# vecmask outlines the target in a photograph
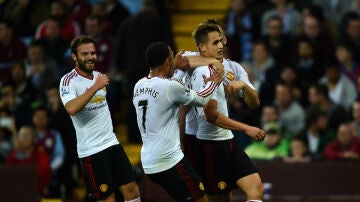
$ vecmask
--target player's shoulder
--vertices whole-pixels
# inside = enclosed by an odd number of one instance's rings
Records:
[[[73,70],[66,74],[61,78],[60,85],[65,86],[69,86],[69,85],[74,79],[75,78],[79,75],[78,74],[74,68]]]
[[[201,54],[199,52],[195,51],[186,51],[181,55],[184,56],[198,56]]]

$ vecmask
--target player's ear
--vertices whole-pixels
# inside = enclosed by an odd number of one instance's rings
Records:
[[[199,47],[200,52],[202,52],[206,51],[206,49],[205,44],[199,44],[198,48]]]
[[[75,62],[77,59],[77,58],[75,54],[73,53],[71,53],[72,58]]]

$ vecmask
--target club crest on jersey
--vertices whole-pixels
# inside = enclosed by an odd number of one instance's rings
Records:
[[[235,76],[233,72],[228,72],[227,71],[226,76],[229,81],[233,81],[235,78]]]
[[[96,104],[102,103],[105,99],[105,97],[104,96],[96,95],[90,100],[90,103],[98,103]]]

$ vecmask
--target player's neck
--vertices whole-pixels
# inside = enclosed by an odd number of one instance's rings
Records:
[[[152,69],[154,70],[150,70],[148,77],[152,78],[153,77],[158,77],[167,78],[167,76],[166,72],[161,69]]]
[[[93,78],[93,72],[91,71],[92,72],[88,72],[84,71],[77,67],[75,67],[76,72],[82,76],[86,78],[91,79]]]

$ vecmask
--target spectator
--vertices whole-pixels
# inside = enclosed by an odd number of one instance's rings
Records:
[[[270,104],[262,107],[261,120],[261,126],[264,127],[264,125],[270,122],[274,122],[278,123],[279,119],[279,114],[278,110],[276,106],[272,104]]]
[[[125,7],[117,0],[104,0],[103,3],[105,10],[107,14],[107,19],[111,21],[111,25],[110,35],[115,37],[117,34],[119,29],[123,22],[126,18],[130,17],[130,14],[126,7]]]
[[[311,157],[309,152],[308,143],[306,139],[298,135],[297,136],[293,136],[290,142],[290,152],[289,156],[284,157],[283,160],[284,162],[289,163],[304,163],[309,162],[311,161]]]
[[[301,105],[295,100],[294,100],[292,92],[291,86],[288,85],[284,83],[279,83],[276,85],[275,94],[275,103],[279,110],[279,116],[280,114],[279,123],[284,127],[293,134],[296,134],[300,132],[305,126],[305,112]]]
[[[256,160],[274,160],[280,158],[282,158],[288,155],[289,145],[289,144],[285,138],[283,138],[282,130],[280,125],[274,122],[270,123],[268,123],[264,125],[263,130],[265,131],[266,135],[263,142],[257,143],[259,142],[255,142],[249,145],[245,150],[245,151],[251,159]]]
[[[281,17],[283,22],[283,32],[286,33],[290,34],[291,36],[295,36],[298,32],[299,34],[301,20],[302,20],[301,16],[299,12],[291,8],[290,8],[288,4],[289,0],[271,0],[274,5],[275,3],[275,8],[267,11],[267,12],[263,14],[262,19],[262,34],[264,34],[266,29],[266,23],[270,17],[274,16],[275,15]]]
[[[303,106],[307,107],[308,103],[307,97],[308,89],[312,84],[317,82],[324,74],[324,68],[321,63],[321,59],[316,58],[315,47],[311,41],[307,39],[302,39],[298,42],[297,51],[295,65],[295,72],[298,79],[298,86],[301,94],[300,98],[300,102]]]
[[[19,131],[19,148],[12,152],[8,157],[5,164],[12,165],[36,165],[37,169],[38,189],[40,194],[44,197],[48,197],[47,190],[51,180],[52,174],[50,166],[50,159],[46,152],[36,146],[36,134],[32,127],[26,126],[22,126]]]
[[[171,27],[168,23],[168,20],[163,17],[156,8],[153,0],[144,0],[143,3],[142,10],[137,14],[126,19],[122,24],[118,33],[117,39],[117,43],[115,47],[115,65],[118,71],[122,73],[127,83],[127,91],[128,95],[132,94],[135,83],[141,78],[148,74],[148,66],[145,62],[145,57],[138,53],[144,53],[147,46],[154,42],[161,41],[168,43],[173,50],[174,48],[173,36],[171,34]],[[141,138],[136,123],[135,109],[129,105],[127,114],[128,118],[128,138],[130,142],[139,142]],[[128,103],[131,103],[131,98],[128,96]]]
[[[335,133],[327,128],[327,125],[326,114],[322,111],[317,108],[312,108],[308,110],[306,120],[306,129],[301,133],[300,133],[304,139],[308,142],[309,152],[311,156],[311,158],[315,160],[319,160],[323,158],[322,154],[326,145],[326,144],[335,139]]]
[[[67,16],[68,14],[66,11],[66,6],[62,1],[58,0],[51,3],[51,10],[50,17],[39,25],[37,28],[35,36],[36,39],[41,39],[45,38],[50,34],[48,29],[52,29],[52,27],[48,28],[46,27],[50,26],[48,21],[54,19],[52,18],[56,18],[59,23],[60,33],[61,38],[67,43],[70,43],[73,38],[79,35],[80,35],[81,31],[78,23]]]
[[[51,16],[46,22],[46,26],[45,33],[46,33],[43,38],[39,39],[43,46],[44,52],[46,56],[50,57],[55,60],[57,64],[61,67],[60,71],[60,75],[63,75],[66,70],[67,69],[63,69],[66,67],[64,59],[65,57],[65,53],[67,49],[68,42],[64,40],[61,36],[61,23],[59,17],[55,17]]]
[[[348,43],[342,42],[344,43],[339,43],[336,48],[336,57],[340,64],[340,66],[342,74],[346,75],[355,85],[357,84],[357,80],[360,76],[360,68],[359,61],[354,58],[355,49],[354,44]]]
[[[291,87],[294,98],[296,100],[300,103],[302,99],[303,96],[299,86],[300,86],[300,80],[299,76],[296,71],[296,69],[291,65],[293,64],[284,64],[281,68],[280,77],[280,81],[283,82]]]
[[[103,19],[99,16],[93,15],[86,17],[85,24],[85,33],[91,36],[95,39],[96,43],[96,47],[98,58],[97,70],[102,73],[108,73],[110,64],[111,56],[113,53],[113,41],[106,32],[103,31],[104,25],[104,19]]]
[[[340,34],[340,40],[346,42],[348,42],[354,44],[355,48],[355,52],[354,57],[357,61],[360,61],[360,14],[356,12],[352,11],[343,16],[343,25],[341,29],[339,30],[344,30],[344,32]]]
[[[16,60],[26,59],[26,47],[24,43],[18,38],[17,37],[15,32],[13,23],[10,20],[6,19],[0,19],[0,81],[9,78],[10,76],[11,67]]]
[[[316,83],[318,84],[313,84],[309,89],[308,97],[310,105],[310,107],[318,108],[322,111],[326,113],[327,122],[328,124],[327,125],[331,130],[336,131],[339,125],[343,122],[348,120],[348,118],[347,111],[342,106],[335,103],[330,99],[328,91],[328,87],[324,84],[322,84]]]
[[[296,37],[295,42],[297,44],[303,40],[307,40],[312,44],[313,48],[313,52],[314,58],[319,59],[326,59],[334,56],[334,52],[333,51],[335,47],[333,39],[331,37],[330,33],[326,33],[323,26],[322,25],[320,20],[321,18],[314,15],[308,15],[303,18],[302,29],[301,33]]]
[[[318,0],[315,0],[312,2],[322,7],[325,13],[325,17],[328,18],[333,25],[338,28],[340,24],[341,17],[345,15],[344,14],[350,10],[354,0],[349,0],[343,1],[337,0],[339,1]]]
[[[352,126],[354,127],[356,136],[357,136],[360,141],[360,98],[358,97],[356,101],[352,104]]]
[[[346,76],[341,73],[341,70],[338,62],[336,60],[335,62],[331,62],[325,66],[325,76],[324,76],[320,79],[320,83],[325,84],[328,86],[329,92],[329,96],[331,100],[338,104],[342,106],[348,111],[350,110],[351,106],[351,104],[355,101],[357,94],[357,92],[354,83]]]
[[[263,39],[269,48],[269,51],[270,55],[274,58],[276,63],[281,65],[290,62],[291,50],[289,44],[293,42],[292,41],[289,35],[285,33],[282,32],[283,26],[283,22],[280,16],[272,16],[267,20],[266,27],[266,31],[262,36]]]
[[[7,129],[8,125],[3,118],[1,114],[0,116],[0,165],[4,164],[6,159],[12,151],[13,150],[12,137],[11,131]]]
[[[17,129],[24,125],[28,125],[31,124],[31,115],[32,111],[31,107],[29,103],[23,103],[19,102],[16,98],[16,86],[14,82],[10,81],[7,81],[2,83],[1,88],[1,94],[0,105],[8,114],[8,116],[15,120],[15,128]]]
[[[46,88],[46,86],[55,81],[59,80],[60,76],[60,67],[51,57],[47,56],[42,43],[38,40],[36,40],[31,42],[28,48],[28,59],[25,61],[27,77],[29,78],[32,84],[38,91],[38,92],[43,94]]]
[[[26,75],[25,63],[22,59],[21,61],[16,61],[13,65],[11,71],[11,76],[10,80],[14,83],[15,87],[15,99],[18,104],[22,104],[24,105],[31,106],[37,102],[38,96],[38,92],[36,88],[33,85],[30,79],[28,79]]]
[[[324,158],[328,159],[329,160],[342,160],[359,159],[360,157],[360,140],[353,136],[353,130],[352,126],[348,123],[344,123],[339,126],[339,128],[337,132],[336,140],[333,141],[329,143],[326,147],[324,151]]]
[[[64,164],[59,168],[59,177],[65,186],[65,194],[66,198],[71,198],[73,189],[75,187],[74,170],[77,166],[76,138],[75,131],[70,117],[67,113],[64,107],[61,102],[60,97],[59,86],[57,82],[48,85],[46,89],[46,99],[47,107],[49,114],[50,124],[50,128],[60,132],[59,133],[63,142],[66,153],[65,151]]]
[[[269,53],[268,48],[265,43],[261,41],[258,41],[253,44],[253,48],[252,59],[250,60],[246,60],[241,64],[248,70],[249,74],[252,79],[252,83],[257,91],[261,88],[261,84],[262,86],[266,81],[267,74],[272,73],[271,69],[275,68],[275,62],[273,58]]]
[[[225,30],[226,37],[229,42],[227,48],[229,48],[229,53],[230,53],[229,57],[231,60],[238,61],[248,60],[251,58],[252,46],[252,41],[254,37],[253,26],[253,20],[250,12],[247,8],[247,4],[245,0],[232,0],[231,9],[228,11],[224,20],[226,29]]]
[[[49,16],[50,6],[49,1],[37,0],[12,0],[10,1],[4,1],[9,3],[7,5],[5,2],[5,8],[4,17],[11,19],[14,23],[14,28],[15,32],[19,34],[20,37],[30,37],[34,36],[37,26],[45,19]]]
[[[82,31],[84,31],[85,25],[85,20],[91,11],[91,7],[88,1],[82,0],[61,0],[64,4],[66,6],[67,20],[73,21],[77,23]]]
[[[60,197],[60,190],[61,180],[63,180],[59,178],[59,170],[64,163],[65,151],[64,145],[61,136],[59,132],[51,128],[50,127],[49,113],[47,109],[43,107],[39,107],[34,110],[32,120],[33,118],[33,123],[35,128],[36,136],[36,144],[39,148],[45,151],[50,157],[50,165],[53,175],[49,189],[49,195],[52,197]]]

